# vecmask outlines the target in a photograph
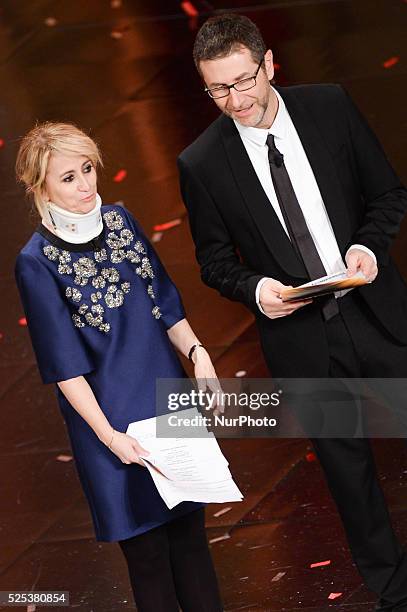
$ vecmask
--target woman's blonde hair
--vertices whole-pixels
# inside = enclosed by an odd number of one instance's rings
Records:
[[[43,218],[46,205],[43,197],[49,160],[53,152],[69,155],[83,155],[88,157],[96,168],[98,164],[102,165],[102,159],[97,145],[93,140],[74,124],[55,122],[44,122],[37,125],[22,138],[16,161],[16,171],[17,179],[25,185],[27,194],[32,195],[39,215]]]

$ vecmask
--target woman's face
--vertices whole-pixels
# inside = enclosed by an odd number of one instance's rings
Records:
[[[66,210],[71,212],[84,214],[89,212],[95,207],[97,191],[97,177],[95,169],[92,163],[88,157],[83,155],[65,155],[60,153],[54,152],[50,157],[47,170],[44,194],[46,199]]]

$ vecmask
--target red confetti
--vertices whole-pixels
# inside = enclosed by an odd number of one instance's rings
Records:
[[[123,181],[126,177],[127,175],[127,171],[124,169],[120,169],[116,174],[113,179],[114,182],[119,183]]]
[[[333,600],[338,598],[342,596],[344,594],[342,593],[330,593],[330,595],[328,597],[329,600]]]
[[[331,560],[328,560],[324,561],[313,563],[310,566],[310,568],[314,568],[319,567],[326,566],[331,564]]]
[[[398,63],[400,58],[397,56],[395,56],[391,57],[383,62],[383,67],[387,69],[392,67]]]
[[[199,13],[195,6],[189,1],[183,1],[185,2],[181,2],[181,7],[185,14],[189,16],[190,17],[195,17],[199,15]]]
[[[306,454],[306,459],[309,463],[310,462],[316,461],[316,457],[315,453],[311,452],[310,452]]]
[[[277,63],[274,63],[273,65],[275,70],[279,70],[281,69],[281,65]]]
[[[182,220],[178,218],[171,221],[161,224],[157,224],[152,227],[155,232],[159,232],[167,230],[177,226],[181,224]]]
[[[18,321],[18,324],[21,326],[27,326],[27,321],[25,317],[21,317]]]
[[[0,148],[3,148],[5,144],[5,143],[4,139],[0,138]]]

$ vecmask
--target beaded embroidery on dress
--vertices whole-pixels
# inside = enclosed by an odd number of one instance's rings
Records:
[[[131,291],[131,283],[127,281],[122,282],[118,268],[101,266],[105,262],[119,264],[126,260],[135,265],[134,272],[143,279],[154,279],[154,271],[144,245],[140,240],[134,241],[134,236],[130,229],[124,228],[124,219],[117,211],[109,211],[103,215],[104,222],[110,231],[107,235],[106,243],[110,250],[110,254],[105,248],[94,252],[93,258],[83,256],[73,262],[71,253],[51,245],[44,246],[43,253],[48,259],[58,264],[58,273],[62,275],[71,275],[73,285],[66,288],[65,295],[78,308],[72,316],[73,324],[80,329],[87,325],[105,333],[110,331],[112,325],[104,319],[105,307],[110,309],[122,307],[126,296]],[[92,292],[87,302],[78,287],[85,287],[90,283],[96,291]],[[162,316],[159,307],[154,305],[151,312],[156,320]],[[151,299],[155,299],[152,285],[148,284],[146,290]]]

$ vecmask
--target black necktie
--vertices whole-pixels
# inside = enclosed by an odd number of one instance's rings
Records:
[[[284,157],[276,147],[273,134],[269,134],[267,138],[269,164],[274,187],[277,198],[293,247],[302,260],[311,280],[327,275],[319,254],[308,228],[303,214],[284,163]],[[322,310],[325,320],[328,320],[339,312],[338,305],[333,295],[323,299]]]

